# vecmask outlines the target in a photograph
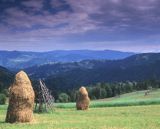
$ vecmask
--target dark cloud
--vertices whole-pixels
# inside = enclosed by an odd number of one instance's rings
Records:
[[[34,26],[36,25],[35,31],[42,28],[47,29],[51,28],[54,32],[54,27],[60,24],[68,23],[68,26],[65,26],[64,29],[59,31],[65,31],[69,30],[72,33],[76,33],[79,31],[72,31],[77,29],[82,32],[103,27],[109,30],[115,30],[120,29],[124,30],[141,29],[149,30],[153,27],[158,28],[160,19],[159,12],[160,14],[159,7],[159,0],[138,0],[134,1],[130,0],[89,0],[91,1],[81,0],[77,1],[73,0],[45,0],[47,1],[41,0],[36,1],[34,0],[25,0],[21,1],[17,0],[9,0],[1,3],[1,16],[3,16],[3,20],[2,20],[1,24],[6,23],[8,26],[17,31],[21,28],[24,30],[24,28],[34,30]],[[73,30],[70,29],[73,28]],[[38,27],[39,24],[39,29]]]
[[[76,11],[77,5],[75,9],[72,1],[63,1],[51,0],[47,3],[43,0],[36,1],[32,0],[27,0],[29,1],[24,1],[18,2],[18,6],[15,6],[15,2],[12,3],[13,7],[7,7],[2,11],[1,16],[3,15],[2,19],[1,24],[5,24],[9,32],[10,31],[14,31],[22,33],[22,31],[26,32],[25,29],[30,31],[28,31],[28,33],[32,33],[35,29],[35,33],[38,31],[46,33],[47,29],[49,33],[53,32],[53,36],[56,32],[57,35],[59,33],[64,34],[69,32],[72,33],[83,32],[94,29],[97,22],[89,18],[89,14],[88,13],[89,9],[86,8],[87,11],[84,11],[84,7],[82,10],[78,9]],[[63,24],[66,23],[66,26],[63,28],[58,28],[56,27]],[[4,4],[5,5],[3,2],[2,5]]]
[[[66,40],[73,41],[77,40],[85,42],[92,41],[107,42],[113,40],[124,40],[126,45],[126,39],[135,40],[137,37],[141,42],[145,42],[144,37],[149,36],[159,35],[160,31],[160,9],[159,11],[160,4],[160,0],[0,0],[0,42],[5,41],[7,42],[11,40],[19,42],[20,41],[27,41],[30,36],[30,42],[35,41],[41,41],[47,39],[53,39],[61,37],[62,38],[66,37]],[[159,41],[160,39],[158,36],[157,40]],[[116,36],[118,38],[112,38]]]

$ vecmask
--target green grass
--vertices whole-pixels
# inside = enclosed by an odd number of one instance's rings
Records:
[[[159,90],[151,92],[148,96],[143,96],[145,91],[137,92],[121,95],[120,98],[112,98],[95,101],[91,101],[91,107],[95,107],[85,111],[77,111],[75,108],[75,103],[60,104],[56,104],[56,107],[52,113],[48,113],[39,114],[35,113],[34,116],[35,120],[31,123],[17,124],[12,124],[6,123],[4,122],[6,113],[7,105],[1,105],[0,108],[0,129],[160,129],[160,90]],[[125,106],[127,105],[133,105],[131,106]],[[116,107],[118,106],[124,106],[122,107]]]
[[[25,124],[12,124],[4,123],[5,116],[6,112],[6,106],[4,107],[0,106],[0,129],[160,129],[160,105],[151,105],[147,106],[138,106],[120,107],[116,107],[96,108],[91,108],[87,111],[78,111],[72,108],[68,109],[63,109],[57,108],[53,113],[47,114],[34,114],[35,120],[33,123]]]
[[[116,97],[105,99],[93,101],[92,100],[90,105],[91,109],[93,106],[94,108],[101,107],[108,107],[125,106],[130,106],[147,105],[155,105],[160,104],[160,89],[150,92],[147,96],[143,95],[145,94],[145,91],[142,91],[134,92],[122,95],[120,97]],[[55,107],[60,108],[73,108],[75,107],[75,103],[59,103],[55,105],[57,106]]]

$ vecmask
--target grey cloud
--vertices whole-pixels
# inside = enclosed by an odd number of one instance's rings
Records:
[[[31,9],[33,11],[40,11],[43,7],[43,0],[37,0],[39,1],[35,0],[28,0],[26,1],[22,1],[22,3],[21,4],[27,8]]]
[[[3,19],[3,22],[7,24],[7,27],[8,31],[14,31],[14,35],[15,33],[17,35],[19,32],[21,36],[22,32],[25,35],[30,35],[34,36],[39,35],[46,35],[46,33],[47,31],[47,35],[53,36],[55,35],[59,35],[71,33],[78,33],[85,32],[89,30],[93,30],[97,28],[98,26],[97,27],[98,22],[90,18],[89,16],[90,10],[91,12],[90,5],[86,12],[83,8],[87,6],[81,7],[79,8],[82,8],[77,10],[75,9],[79,7],[75,4],[76,7],[75,8],[73,12],[71,13],[67,11],[62,11],[55,14],[51,14],[51,13],[41,9],[41,14],[37,15],[32,15],[29,13],[27,13],[19,8],[18,7],[8,8],[5,10],[5,14],[8,16]],[[42,0],[38,1],[26,1],[20,4],[26,5],[25,6],[34,8],[38,9],[42,8]],[[56,27],[63,24],[66,23],[66,24],[67,25],[62,28],[58,28]],[[73,1],[70,1],[71,7],[74,8],[74,4]],[[82,6],[84,2],[85,1],[81,2],[83,3],[79,2],[81,4],[78,6]],[[94,8],[93,3],[91,3]],[[54,1],[52,2],[56,2],[58,1]],[[35,28],[33,27],[38,26]]]
[[[18,7],[6,8],[5,12],[5,16],[0,23],[0,33],[2,34],[6,33],[13,38],[22,37],[27,39],[27,37],[31,37],[39,39],[66,35],[73,34],[85,33],[91,31],[97,31],[112,32],[123,31],[127,33],[134,33],[140,31],[144,31],[148,32],[159,31],[158,29],[160,26],[160,10],[159,12],[160,0],[65,0],[65,3],[58,0],[51,0],[50,5],[53,9],[56,8],[57,12],[53,13],[43,8],[44,6],[44,0],[29,0],[21,3],[21,5],[25,6],[24,10]],[[70,8],[69,10],[67,9],[60,10],[64,5],[68,5]],[[31,10],[31,14],[29,10]],[[36,12],[39,11],[39,13]]]

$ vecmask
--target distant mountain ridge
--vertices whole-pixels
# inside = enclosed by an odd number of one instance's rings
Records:
[[[15,51],[0,51],[0,65],[9,68],[17,68],[17,69],[21,68],[25,68],[37,65],[52,64],[59,62],[63,62],[61,63],[68,62],[75,62],[85,60],[116,60],[123,59],[130,56],[135,54],[136,53],[128,52],[124,52],[109,50],[98,51],[92,50],[56,50],[58,51],[42,52],[33,52]]]

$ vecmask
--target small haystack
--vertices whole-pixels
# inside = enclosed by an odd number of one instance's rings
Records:
[[[20,72],[16,74],[15,79],[13,84],[9,89],[9,104],[6,117],[6,122],[12,123],[19,122],[31,122],[33,119],[33,113],[34,101],[35,95],[30,81],[26,73],[22,71],[20,71]]]
[[[89,108],[89,104],[90,100],[88,96],[88,93],[85,87],[81,87],[79,90],[79,92],[76,105],[78,111],[79,110],[87,110]]]

